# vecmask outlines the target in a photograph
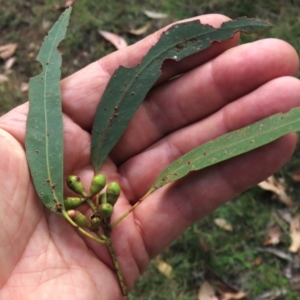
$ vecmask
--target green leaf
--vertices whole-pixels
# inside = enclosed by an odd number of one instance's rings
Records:
[[[150,194],[159,188],[167,184],[175,181],[185,176],[190,172],[199,170],[244,153],[269,143],[288,133],[298,131],[300,130],[300,107],[296,107],[287,113],[280,113],[267,118],[243,128],[226,134],[218,138],[208,142],[194,149],[176,160],[167,167],[157,178],[155,182],[146,195]]]
[[[249,33],[270,27],[268,23],[246,18],[242,18],[236,20],[223,23],[221,27],[216,29],[210,26],[201,24],[197,21],[188,22],[175,25],[162,34],[156,45],[152,47],[139,65],[133,68],[129,68],[121,67],[117,69],[109,82],[101,101],[97,109],[92,132],[92,141],[91,146],[92,164],[96,173],[99,170],[104,160],[121,136],[133,116],[151,88],[161,75],[161,67],[164,60],[169,59],[179,60],[208,48],[213,42],[217,41],[221,42],[231,38],[238,31]]]
[[[26,136],[26,154],[33,181],[37,192],[43,203],[53,212],[59,213],[64,209],[63,202],[63,129],[60,88],[61,68],[62,59],[60,54],[57,49],[60,42],[64,39],[71,12],[71,8],[67,8],[49,32],[42,45],[39,53],[37,59],[42,65],[43,69],[42,73],[35,77],[30,79],[29,88],[29,112],[27,121]]]

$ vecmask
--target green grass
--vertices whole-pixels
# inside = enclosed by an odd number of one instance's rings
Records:
[[[267,225],[270,220],[274,209],[283,207],[280,203],[270,199],[270,195],[255,187],[220,208],[209,216],[196,223],[164,251],[160,254],[160,258],[173,266],[173,279],[168,279],[157,270],[154,262],[136,285],[129,299],[194,299],[201,282],[204,278],[203,267],[208,266],[214,270],[224,280],[230,282],[238,288],[251,292],[251,296],[255,296],[267,291],[283,288],[289,289],[288,281],[282,274],[283,269],[287,266],[287,262],[281,260],[271,254],[258,252],[257,247],[262,247]],[[227,232],[217,227],[213,222],[213,218],[224,218],[233,225],[233,232]],[[206,252],[201,246],[199,238],[204,239],[210,250]],[[278,248],[283,250],[288,248],[289,239],[286,239],[285,243]],[[262,258],[262,263],[256,267],[254,263],[257,258]],[[289,290],[289,296],[295,295],[293,290]]]
[[[251,298],[266,291],[284,288],[289,291],[284,299],[299,299],[295,291],[289,287],[288,280],[282,275],[287,263],[270,254],[258,252],[256,248],[262,245],[267,225],[272,217],[272,211],[284,205],[271,199],[271,194],[256,187],[241,195],[191,227],[171,245],[160,254],[160,258],[173,266],[173,278],[168,279],[158,271],[154,261],[136,284],[128,299],[132,300],[137,299],[177,299],[186,300],[195,299],[200,285],[204,278],[204,266],[208,265],[220,276],[243,290],[249,291]],[[258,35],[243,36],[242,41],[247,42],[266,37],[276,37],[291,43],[300,54],[300,1],[220,0],[192,0],[140,1],[136,0],[118,1],[103,1],[81,0],[76,3],[71,20],[67,37],[60,48],[63,54],[63,76],[69,75],[93,61],[115,50],[113,46],[102,39],[98,33],[99,29],[112,31],[123,36],[131,44],[144,36],[136,37],[128,33],[128,29],[141,27],[147,22],[152,22],[148,34],[173,21],[207,13],[221,13],[233,18],[244,16],[253,17],[268,21],[274,25],[273,29]],[[17,60],[9,77],[9,82],[0,84],[0,115],[21,103],[27,101],[27,93],[20,93],[20,84],[40,72],[40,66],[34,59],[49,27],[57,19],[61,12],[53,7],[57,0],[35,1],[11,0],[8,5],[0,5],[0,45],[16,41],[19,45],[16,55]],[[278,174],[285,179],[290,188],[293,199],[300,199],[300,184],[294,183],[291,179],[292,172],[300,165],[300,154],[299,148],[292,159]],[[168,19],[158,20],[150,20],[142,13],[143,8],[169,14]],[[227,232],[214,225],[213,218],[226,218],[233,226],[233,232]],[[209,248],[208,252],[203,249],[199,241],[200,237],[205,240]],[[288,249],[289,239],[286,235],[284,244],[277,248],[284,250]],[[253,263],[258,258],[262,258],[262,263],[256,267]],[[4,73],[3,64],[0,61],[0,73]]]

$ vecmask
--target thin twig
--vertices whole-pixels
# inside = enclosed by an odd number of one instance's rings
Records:
[[[120,287],[123,295],[126,296],[128,295],[127,288],[125,284],[123,276],[119,265],[115,251],[113,246],[112,241],[110,237],[110,230],[105,230],[105,228],[103,228],[105,234],[106,240],[106,245],[108,249],[113,263]]]

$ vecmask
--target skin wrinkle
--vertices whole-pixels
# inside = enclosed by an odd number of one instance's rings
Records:
[[[144,260],[146,261],[146,265],[145,263],[141,264],[142,263],[137,263],[137,265],[139,272],[140,275],[146,270],[147,266],[151,259],[149,252],[147,249],[146,245],[147,245],[146,243],[144,231],[141,223],[138,217],[135,213],[135,210],[133,210],[132,215],[133,213],[134,223],[139,234],[139,236],[142,241],[143,248],[143,252],[146,254],[146,258]]]
[[[23,170],[19,170],[16,172],[14,172],[15,176],[17,177],[15,181],[15,186],[11,188],[12,194],[10,198],[6,203],[7,203],[7,209],[12,209],[12,211],[15,211],[11,214],[14,215],[19,215],[19,212],[21,212],[21,216],[18,218],[19,222],[19,224],[22,224],[23,222],[24,217],[26,209],[26,205],[28,204],[29,198],[28,196],[24,198],[26,199],[25,203],[26,204],[22,203],[23,207],[24,208],[18,211],[18,212],[13,210],[12,208],[13,204],[12,202],[14,201],[18,201],[21,200],[17,198],[19,198],[17,194],[16,196],[17,190],[17,182],[19,182],[19,180],[18,179],[21,173],[23,177]],[[12,240],[14,240],[17,234],[17,230],[12,238]],[[27,187],[26,191],[30,190],[29,187],[29,180],[27,186]],[[9,213],[6,213],[4,212],[7,218],[9,218]],[[11,162],[9,159],[9,164],[11,167]],[[8,174],[10,173],[9,170],[11,168],[8,168]],[[21,166],[19,163],[18,165],[19,169]],[[3,222],[5,225],[5,220],[6,222],[5,218]]]
[[[165,151],[167,157],[168,163],[169,164],[170,164],[176,160],[179,156],[180,157],[187,153],[186,152],[181,150],[177,145],[176,143],[172,142],[172,135],[170,135],[166,137],[164,142],[166,143],[165,149],[168,149],[166,150]]]
[[[171,122],[165,122],[165,130],[161,130],[161,132],[169,133],[169,132],[182,126],[186,126],[193,122],[186,114],[184,111],[185,111],[185,107],[186,103],[185,101],[178,101],[178,100],[174,102],[175,108],[176,109],[172,108],[172,111],[176,111],[176,123],[178,119],[182,121],[180,121],[181,125],[180,126],[176,125],[172,127],[168,126]],[[184,76],[186,75],[181,73],[180,77],[175,78],[169,81],[166,85],[171,87],[180,81],[184,81],[184,78],[189,75]],[[173,115],[170,114],[169,118],[167,113],[165,113],[169,120],[172,121],[172,119]],[[166,107],[166,112],[170,108]],[[182,87],[181,92],[181,94],[183,89],[184,91],[184,87]],[[188,93],[189,89],[185,91]]]
[[[181,101],[177,101],[175,102],[178,109],[176,110],[178,115],[178,111],[179,112],[179,116],[175,116],[179,119],[183,121],[182,123],[186,125],[185,126],[190,124],[193,121],[189,120],[189,119],[185,112],[184,112],[185,110],[184,106],[186,105],[185,102]],[[173,80],[177,80],[180,78],[177,78]]]
[[[57,270],[57,267],[46,267],[47,263],[48,265],[47,258],[42,260],[45,262],[44,265],[43,271],[37,271],[41,273],[40,280],[40,284],[44,284],[57,278],[61,276],[68,275],[68,270],[69,272],[70,268],[66,268],[66,272],[63,273],[51,278],[52,279],[46,280],[42,280],[43,274],[49,270],[53,269]],[[52,244],[52,243],[49,242],[54,239],[51,237],[53,233],[50,227],[49,229],[49,234],[50,232],[47,248],[49,248]],[[63,254],[61,253],[58,247],[55,247],[56,250],[60,255],[60,257],[58,254],[58,257],[64,258]],[[45,253],[46,254],[48,253],[46,248],[46,250],[42,252],[44,253],[39,254],[41,255]],[[64,259],[65,265],[65,266],[69,266],[68,265]],[[48,222],[46,222],[48,227]],[[55,246],[55,243],[52,245]]]
[[[51,233],[51,229],[48,222],[45,222],[48,229],[49,234],[48,235],[48,239],[45,251],[44,252],[45,258],[43,259],[44,263],[44,267],[43,267],[40,275],[39,284],[40,286],[43,283],[42,278],[45,273],[45,272],[47,268],[46,267],[48,263],[48,251],[50,248]],[[59,252],[57,248],[55,250]],[[55,279],[55,277],[51,279]],[[67,266],[66,262],[65,265]],[[50,281],[52,280],[50,279],[49,279]],[[62,255],[61,256],[62,258]]]
[[[4,289],[7,284],[8,281],[10,281],[10,276],[14,276],[15,269],[17,268],[19,263],[20,263],[20,261],[23,257],[23,255],[26,250],[27,245],[25,244],[23,249],[24,250],[20,251],[19,258],[16,260],[15,265],[15,266],[11,271],[9,277],[8,275],[6,280],[5,280],[0,288],[3,289]],[[38,227],[38,225],[42,220],[42,214],[41,217],[39,221],[35,227]],[[28,242],[29,244],[29,241]]]
[[[240,177],[238,175],[237,178],[238,180],[233,181],[233,180],[230,181],[226,173],[226,168],[220,168],[219,172],[219,176],[224,183],[226,184],[227,188],[229,188],[231,189],[231,193],[233,196],[233,197],[240,194],[244,189],[241,189],[239,186],[239,185],[241,182],[242,181]]]
[[[215,90],[218,94],[221,100],[223,104],[224,102],[228,104],[230,101],[230,100],[221,89],[220,84],[217,83],[216,78],[216,73],[215,69],[216,61],[214,60],[209,63],[210,67],[210,73],[212,80],[212,82],[215,88]]]
[[[68,169],[73,169],[73,170],[81,168],[84,166],[86,166],[88,161],[89,161],[90,147],[90,136],[87,132],[86,135],[76,142],[80,142],[80,143],[79,147],[76,147],[76,158],[74,158],[74,161],[71,168]],[[65,133],[64,131],[65,140],[68,140],[66,135],[69,135],[72,139],[72,137],[76,137],[76,131],[80,130],[85,131],[77,125],[74,129],[75,124],[72,124],[72,128],[71,126],[66,126]],[[71,146],[69,145],[64,148]],[[85,158],[84,160],[81,158]]]
[[[146,99],[143,104],[144,111],[146,112],[146,116],[147,116],[153,128],[155,128],[156,134],[153,135],[163,135],[168,130],[162,130],[162,127],[164,127],[164,126],[160,126],[160,122],[158,122],[163,120],[163,123],[168,124],[168,114],[158,105],[156,101],[151,101],[146,98]],[[158,140],[156,139],[155,139],[154,143]]]
[[[107,80],[103,82],[106,82],[106,86],[107,86],[108,82],[111,77],[111,75],[106,66],[104,63],[103,59],[102,58],[98,60],[97,59],[97,63],[101,70],[105,73],[103,77],[107,78]]]
[[[123,251],[119,251],[119,252],[116,253],[118,262],[119,262],[121,271],[124,275],[124,269],[129,270],[127,269],[134,270],[130,272],[137,274],[136,275],[136,279],[141,273],[140,272],[140,266],[139,262],[137,258],[138,256],[135,257],[135,253],[136,247],[132,247],[131,244],[133,244],[129,241],[127,241],[127,245],[126,250],[127,250],[130,257],[131,258],[123,259],[127,256],[125,256]],[[134,282],[128,280],[128,278],[124,277],[124,280],[128,289],[132,289]],[[115,274],[115,271],[113,267],[111,271]],[[123,248],[119,247],[118,246],[119,250]],[[125,263],[123,265],[122,261],[123,262]],[[133,262],[131,263],[128,262]]]
[[[186,189],[180,188],[180,186],[176,188],[176,181],[174,188],[177,190],[176,195],[173,203],[176,208],[178,213],[185,222],[189,227],[193,222],[193,220],[196,220],[195,214],[197,214],[197,209],[196,211],[192,203],[194,199],[193,197],[189,197],[187,193]],[[184,202],[181,200],[184,199]]]
[[[135,213],[138,211],[134,210],[132,213],[134,217],[135,223],[136,226],[144,246],[145,252],[147,256],[148,261],[150,262],[151,258],[153,258],[153,256],[151,253],[151,248],[148,244],[147,241],[143,228],[142,223],[139,219],[138,215]],[[141,275],[144,269],[141,265],[139,268],[140,272]]]

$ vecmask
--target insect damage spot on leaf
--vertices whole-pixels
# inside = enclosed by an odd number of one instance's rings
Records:
[[[184,40],[183,42],[179,43],[174,47],[176,52],[180,52],[184,50],[184,49],[188,47],[188,44],[192,43],[196,43],[197,42],[196,38],[192,38],[190,39]]]
[[[55,206],[55,210],[60,213],[61,211],[62,213],[62,209],[63,207],[61,203],[56,203]]]

